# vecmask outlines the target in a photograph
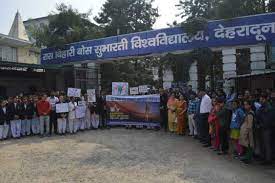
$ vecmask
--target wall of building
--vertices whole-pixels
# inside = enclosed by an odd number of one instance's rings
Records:
[[[39,64],[40,56],[39,54],[34,52],[35,51],[30,51],[32,50],[28,47],[20,47],[18,48],[17,49],[17,62],[20,63],[37,64]]]

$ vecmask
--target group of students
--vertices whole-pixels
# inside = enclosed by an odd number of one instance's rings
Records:
[[[36,95],[9,97],[8,100],[1,100],[0,113],[0,140],[4,140],[10,138],[20,138],[25,136],[38,135],[42,137],[49,136],[53,134],[65,135],[67,133],[74,134],[79,131],[102,128],[108,128],[107,123],[107,111],[105,98],[102,96],[98,98],[96,103],[91,103],[87,102],[87,96],[83,96],[79,98],[71,97],[67,97],[61,93],[57,95],[52,91],[49,97],[45,94],[40,95]],[[56,104],[68,103],[68,112],[64,113],[56,113]],[[76,111],[77,105],[85,105],[85,116],[77,119]]]
[[[204,145],[204,147],[209,147],[219,155],[224,155],[228,154],[245,163],[250,163],[253,159],[262,161],[262,165],[271,165],[275,154],[275,144],[271,139],[275,137],[275,106],[274,99],[270,91],[264,92],[256,92],[252,95],[248,90],[243,94],[236,94],[233,87],[227,96],[221,89],[217,93],[208,94],[203,89],[197,94],[190,89],[187,93],[173,92],[167,93],[161,90],[161,114],[163,123],[163,127],[171,132],[182,135],[186,133],[189,125],[189,136],[192,136]]]

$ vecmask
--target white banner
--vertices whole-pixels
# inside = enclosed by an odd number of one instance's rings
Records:
[[[75,109],[76,114],[76,118],[79,119],[80,118],[84,118],[86,114],[86,106],[84,105],[80,105],[82,106],[76,106],[76,111]]]
[[[139,88],[137,87],[131,87],[130,90],[130,95],[138,95],[139,93]]]
[[[167,90],[171,88],[172,88],[172,82],[163,82],[163,89]]]
[[[56,104],[56,113],[64,113],[69,112],[68,103],[58,103],[60,104]]]
[[[94,89],[88,89],[87,92],[88,102],[96,102],[96,90]]]
[[[139,87],[139,93],[147,93],[148,91],[148,86],[146,85],[142,85],[140,86]]]
[[[68,88],[67,95],[69,97],[80,97],[81,95],[81,89],[75,88]]]

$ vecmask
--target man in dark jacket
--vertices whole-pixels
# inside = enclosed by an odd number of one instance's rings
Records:
[[[20,117],[22,117],[22,110],[20,102],[20,99],[17,97],[13,97],[15,98],[10,97],[9,100],[9,102],[7,106],[7,116],[9,121],[10,121],[12,136],[15,138],[20,138],[21,128],[21,121]]]
[[[166,92],[162,89],[160,91],[160,113],[162,122],[161,124],[163,129],[166,131],[168,130],[168,111],[167,111],[168,109],[167,108],[168,96]]]
[[[4,140],[7,139],[8,134],[9,130],[9,122],[7,116],[7,101],[4,100],[0,102],[0,140]]]
[[[31,123],[35,110],[33,103],[31,103],[28,99],[28,97],[24,97],[21,106],[22,110],[21,125],[21,135],[23,136],[27,135],[28,137],[31,133]]]
[[[107,111],[106,96],[105,96],[102,94],[101,94],[98,99],[97,102],[98,100],[98,104],[100,119],[100,127],[101,129],[108,128],[107,123]]]
[[[272,130],[274,126],[274,119],[275,121],[274,114],[275,112],[273,107],[268,103],[268,98],[266,94],[262,94],[260,98],[261,107],[259,109],[256,116],[257,122],[259,126],[261,133],[261,137],[260,142],[262,157],[264,161],[262,164],[265,165],[271,165],[272,163],[272,141],[271,143]]]

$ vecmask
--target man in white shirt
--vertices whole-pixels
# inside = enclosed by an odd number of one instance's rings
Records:
[[[59,99],[55,96],[55,92],[52,91],[50,97],[47,98],[48,103],[49,102],[51,106],[50,121],[50,134],[52,134],[52,128],[54,128],[54,133],[57,134],[57,117],[55,109],[56,109],[56,103],[60,102],[59,101]]]
[[[211,139],[209,134],[209,130],[208,117],[210,112],[212,108],[212,101],[210,97],[208,96],[204,90],[201,90],[199,93],[200,99],[201,97],[200,108],[200,118],[200,131],[201,141],[204,145],[204,147],[208,147],[211,146]]]

